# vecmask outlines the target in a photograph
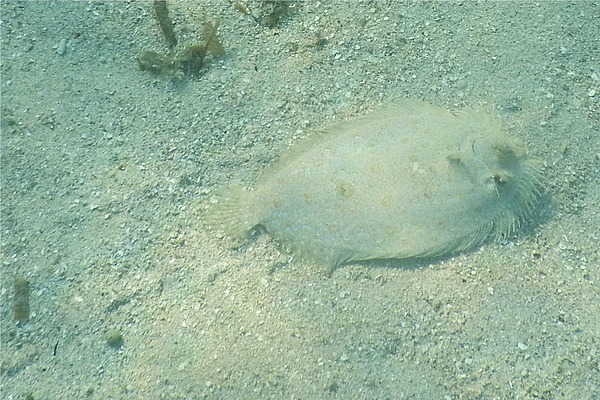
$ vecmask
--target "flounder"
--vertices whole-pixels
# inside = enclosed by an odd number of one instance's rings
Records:
[[[488,113],[469,109],[454,113],[422,102],[405,101],[381,109],[354,120],[337,124],[316,133],[305,143],[294,147],[260,177],[252,190],[232,183],[216,191],[209,204],[206,216],[206,223],[231,238],[242,238],[259,224],[279,242],[301,257],[334,266],[350,262],[375,259],[432,257],[469,249],[489,238],[498,240],[512,233],[538,202],[542,190],[540,161],[529,156],[523,142],[505,133],[498,118]]]

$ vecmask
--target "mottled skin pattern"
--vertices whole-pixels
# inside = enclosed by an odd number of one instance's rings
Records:
[[[279,241],[300,256],[333,266],[352,261],[389,258],[428,257],[468,249],[491,236],[496,239],[511,233],[540,196],[540,162],[529,157],[522,142],[502,132],[499,121],[489,114],[467,110],[456,114],[421,102],[404,102],[383,109],[356,120],[339,124],[315,134],[313,139],[284,156],[258,180],[254,191],[234,190],[220,195],[212,208],[210,220],[232,236],[238,236],[259,223]]]

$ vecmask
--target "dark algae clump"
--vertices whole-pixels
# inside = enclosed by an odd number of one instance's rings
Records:
[[[175,76],[178,70],[177,66],[171,57],[152,51],[146,51],[142,53],[137,57],[138,66],[139,66],[141,70],[148,71],[159,74],[170,76]]]
[[[166,0],[154,0],[154,6],[155,14],[160,26],[167,44],[171,49],[177,45],[177,39],[173,29],[173,24],[171,20],[168,15],[168,11],[167,7]]]
[[[255,8],[251,9],[248,5],[243,2],[239,1],[232,2],[234,9],[243,14],[251,17],[254,21],[262,26],[272,29],[278,26],[295,11],[298,9],[300,2],[287,0],[264,0],[257,3]]]
[[[25,278],[21,276],[16,276],[14,280],[13,286],[14,290],[13,305],[13,313],[14,317],[18,322],[22,323],[28,320],[30,315],[30,311],[29,294],[30,294],[29,281]]]
[[[109,329],[105,334],[105,339],[107,344],[111,347],[115,349],[118,349],[122,347],[124,343],[124,340],[122,335],[118,330],[114,329]]]
[[[146,71],[175,78],[184,75],[197,75],[205,65],[205,60],[208,54],[214,57],[224,54],[225,50],[222,43],[218,37],[217,32],[219,24],[218,21],[212,22],[204,22],[202,25],[202,42],[188,45],[177,51],[174,50],[178,42],[173,29],[173,25],[169,17],[166,1],[155,1],[154,4],[156,16],[167,44],[171,50],[168,54],[163,54],[153,51],[144,51],[137,58],[137,62],[140,69]]]
[[[200,44],[196,44],[187,46],[178,52],[174,58],[174,63],[176,67],[187,75],[193,75],[199,73],[204,64],[204,61],[207,54],[211,54],[213,57],[224,54],[225,50],[222,44],[217,36],[218,22],[205,22],[202,29],[204,42]]]

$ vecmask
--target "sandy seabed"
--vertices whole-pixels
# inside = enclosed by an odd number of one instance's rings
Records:
[[[256,1],[169,1],[168,5],[181,48],[198,41],[203,22],[218,19],[226,54],[207,61],[198,75],[167,77],[140,70],[135,60],[142,51],[168,52],[150,1],[5,1],[1,5],[1,34],[2,210],[0,394],[3,399],[588,399],[600,398],[600,205],[600,49],[600,6],[591,1],[501,2],[297,1],[273,13],[273,5]],[[280,154],[321,126],[361,115],[380,104],[406,98],[426,101],[447,108],[494,107],[510,133],[526,141],[532,153],[545,160],[547,198],[535,218],[514,237],[448,258],[347,265],[330,274],[321,266],[296,260],[263,233],[233,250],[205,229],[199,216],[212,189],[232,179],[249,184]],[[28,319],[16,312],[15,282],[28,281]]]

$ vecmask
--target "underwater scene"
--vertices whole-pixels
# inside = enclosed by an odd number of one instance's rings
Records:
[[[0,5],[0,75],[1,131],[0,398],[12,400],[77,399],[583,399],[600,399],[600,41],[600,5],[594,2],[335,0],[65,1],[4,0]]]

